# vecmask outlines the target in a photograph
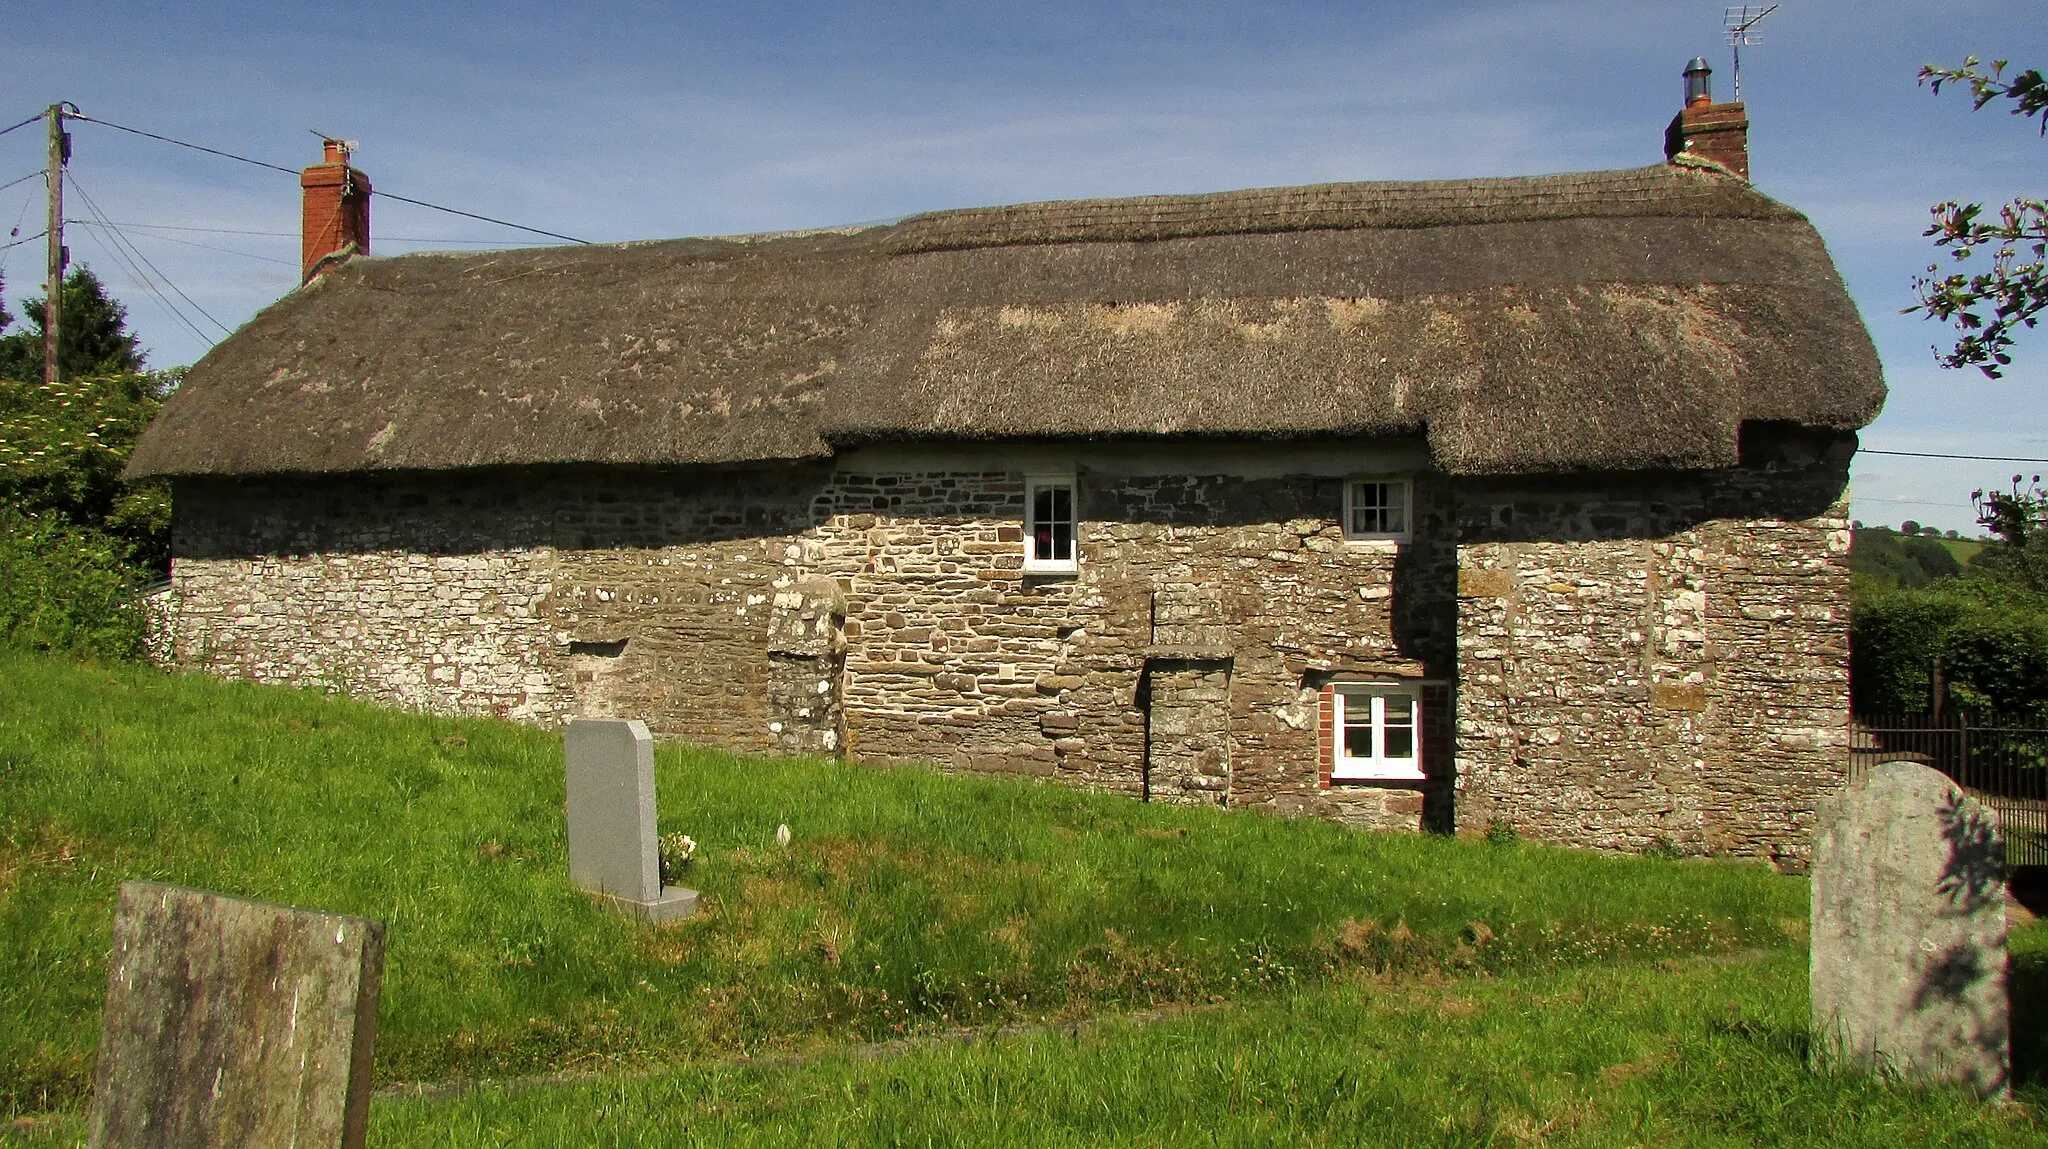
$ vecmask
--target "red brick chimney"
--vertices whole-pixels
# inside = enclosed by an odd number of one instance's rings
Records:
[[[1665,147],[1667,161],[1682,162],[1686,159],[1708,161],[1746,180],[1750,177],[1747,147],[1748,122],[1744,103],[1738,102],[1716,104],[1712,101],[1710,80],[1711,70],[1703,58],[1695,58],[1685,70],[1686,103],[1667,129]]]
[[[329,138],[323,141],[324,161],[302,171],[302,282],[310,281],[332,264],[351,255],[370,253],[370,180],[361,172],[348,165],[354,142]]]

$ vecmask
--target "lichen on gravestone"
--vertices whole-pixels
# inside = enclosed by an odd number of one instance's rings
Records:
[[[302,909],[139,880],[122,885],[115,921],[89,1131],[92,1149],[135,1147],[361,1147],[367,1127],[374,1036],[383,964],[383,924],[369,919]]]
[[[1819,1067],[1860,1070],[1922,1084],[1959,1084],[1986,1098],[2006,1094],[2010,1067],[2003,845],[1993,813],[1941,773],[1911,761],[1882,762],[1840,797],[1824,805],[1812,868],[1811,977],[1814,1063]]]

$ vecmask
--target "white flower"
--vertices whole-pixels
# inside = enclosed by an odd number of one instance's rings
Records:
[[[789,828],[785,823],[777,826],[775,837],[778,846],[785,847],[789,845],[791,838],[791,832]]]

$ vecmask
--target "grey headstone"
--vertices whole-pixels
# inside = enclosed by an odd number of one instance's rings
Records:
[[[1986,1097],[2004,1094],[2010,1074],[2003,847],[1993,813],[1938,772],[1913,762],[1886,762],[1875,767],[1840,798],[1824,804],[1812,869],[1811,987],[1816,1064],[1838,1064],[1923,1083],[1958,1083]]]
[[[570,880],[579,887],[605,897],[621,908],[655,922],[686,916],[696,910],[697,891],[662,885],[660,880],[652,739],[644,723],[638,720],[574,719],[564,732]]]
[[[372,1053],[383,963],[383,924],[369,919],[298,909],[198,890],[138,881],[123,884],[115,917],[101,1041],[89,1125],[89,1144],[96,1149],[120,1147],[359,1147],[364,1144],[371,1085]]]

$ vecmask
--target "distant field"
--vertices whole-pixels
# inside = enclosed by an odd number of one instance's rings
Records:
[[[1961,564],[1967,566],[1973,557],[1985,548],[1987,544],[1978,540],[1942,538],[1941,542]]]
[[[1613,857],[1519,845],[1357,832],[1327,823],[1151,805],[1038,784],[664,747],[657,753],[664,831],[685,830],[703,844],[690,879],[707,898],[698,918],[653,930],[608,913],[565,884],[559,737],[508,723],[408,715],[302,692],[0,652],[0,1117],[0,1143],[75,1144],[98,1028],[110,915],[119,882],[138,876],[381,918],[390,931],[376,1070],[382,1085],[572,1073],[589,1083],[378,1102],[377,1144],[695,1143],[700,1134],[707,1144],[765,1142],[770,1127],[798,1141],[890,1142],[900,1128],[939,1142],[1161,1140],[1328,1138],[1439,1128],[1443,1139],[1620,1136],[1644,1103],[1642,1130],[1671,1129],[1672,1112],[1742,1114],[1771,1100],[1717,1069],[1702,1108],[1672,1110],[1680,1078],[1755,1034],[1778,1082],[1793,1065],[1805,883],[1752,866]],[[1026,1026],[1027,1036],[874,1058],[865,1045],[962,1027]],[[2004,1137],[1939,1093],[1884,1109],[1911,1119]],[[1112,1020],[1075,1045],[1028,1029],[1094,1017]],[[1806,1095],[1823,1108],[1866,1097],[1865,1087],[1836,1084]],[[1135,1009],[1199,1010],[1149,1027],[1113,1020]],[[1735,1005],[1723,1031],[1700,1020],[1713,1002]],[[1595,1064],[1630,1066],[1599,1087],[1581,1073]],[[1418,1109],[1398,1119],[1369,1114],[1393,1103]],[[778,822],[794,830],[787,850],[772,842]]]

